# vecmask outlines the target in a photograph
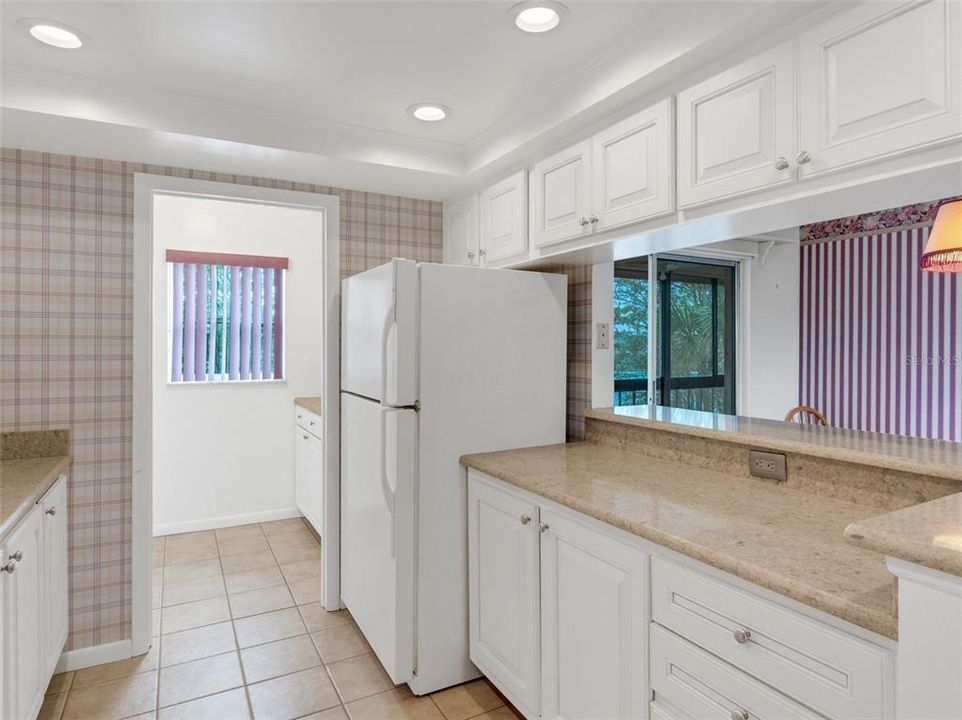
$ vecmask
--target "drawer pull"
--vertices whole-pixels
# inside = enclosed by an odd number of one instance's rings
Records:
[[[735,629],[733,635],[735,640],[740,644],[744,644],[748,643],[751,639],[751,633],[750,629],[740,627]]]
[[[731,720],[750,720],[750,716],[749,712],[743,709],[736,709],[731,711]]]
[[[530,523],[531,519],[530,515],[524,514],[520,515],[520,522],[522,525],[526,525]]]

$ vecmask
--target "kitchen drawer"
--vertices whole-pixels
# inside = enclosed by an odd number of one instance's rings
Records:
[[[894,660],[891,653],[881,647],[797,613],[760,597],[659,558],[652,558],[652,616],[655,621],[784,693],[832,718],[891,718],[894,714]]]
[[[661,627],[653,623],[650,631],[651,685],[654,695],[654,706],[662,708],[661,717],[680,718],[687,716],[701,720],[772,720],[820,720],[821,716]],[[682,713],[666,712],[670,706],[677,707]]]
[[[298,426],[320,439],[322,432],[321,416],[298,405],[295,405],[295,421]]]

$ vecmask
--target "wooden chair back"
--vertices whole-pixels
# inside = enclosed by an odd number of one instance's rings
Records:
[[[785,417],[785,422],[793,422],[797,417],[799,422],[807,422],[813,424],[817,424],[824,427],[830,427],[830,424],[822,413],[816,409],[805,405],[799,405],[789,410]]]

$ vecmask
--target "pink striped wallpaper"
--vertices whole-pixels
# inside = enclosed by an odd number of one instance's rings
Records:
[[[962,442],[962,274],[922,273],[918,265],[938,202],[802,227],[801,264],[799,402],[821,410],[833,426]]]

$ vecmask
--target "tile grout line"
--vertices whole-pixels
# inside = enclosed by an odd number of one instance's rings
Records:
[[[254,710],[249,691],[245,668],[240,650],[234,618],[233,611],[226,585],[226,573],[224,572],[221,549],[215,533],[215,544],[217,548],[218,556],[218,563],[221,568],[221,576],[225,591],[232,632],[234,638],[235,646],[234,650],[241,674],[241,678],[245,700],[250,718],[255,718]],[[258,529],[263,536],[263,528],[258,524]]]

